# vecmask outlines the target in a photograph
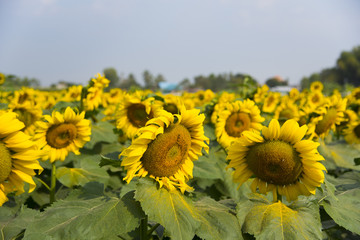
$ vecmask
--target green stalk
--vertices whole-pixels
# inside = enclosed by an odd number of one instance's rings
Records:
[[[150,239],[147,237],[149,236],[148,233],[148,216],[146,215],[144,219],[141,219],[140,226],[140,240],[146,240]]]
[[[56,168],[55,163],[56,162],[52,163],[51,179],[50,194],[50,204],[52,204],[55,200],[56,181]]]

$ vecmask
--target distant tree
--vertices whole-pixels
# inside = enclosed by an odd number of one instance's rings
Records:
[[[345,83],[353,84],[355,86],[360,86],[360,46],[359,46],[352,48],[352,51],[348,52],[347,51],[343,51],[340,56],[337,60],[337,67],[342,75],[343,78]]]
[[[31,87],[36,88],[40,86],[40,82],[38,79],[34,78],[29,78],[27,77],[21,78],[15,75],[11,74],[7,75],[6,75],[5,79],[6,79],[3,85],[3,87],[18,88],[25,86],[26,87]]]
[[[143,73],[143,79],[145,84],[145,88],[148,89],[154,90],[156,87],[153,75],[147,70],[146,69]]]
[[[265,84],[269,86],[270,87],[282,86],[286,86],[288,85],[288,81],[287,80],[283,80],[281,77],[277,76],[270,78],[266,80]]]
[[[129,90],[130,89],[135,88],[139,88],[141,87],[140,84],[138,84],[136,80],[134,75],[133,74],[129,74],[128,77],[122,80],[119,86],[120,88]]]
[[[109,68],[105,68],[103,71],[104,74],[107,79],[111,81],[110,82],[108,88],[114,88],[119,86],[119,81],[120,79],[117,73],[116,69],[115,69],[111,67]]]
[[[187,78],[183,79],[178,85],[181,89],[185,90],[191,87],[191,83],[189,79]]]

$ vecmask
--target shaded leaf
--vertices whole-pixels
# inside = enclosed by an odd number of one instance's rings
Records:
[[[56,176],[57,180],[61,182],[65,186],[70,188],[76,185],[83,185],[91,180],[90,179],[88,172],[80,168],[73,168],[61,167],[56,170]]]
[[[108,122],[104,121],[100,121],[95,124],[93,124],[91,128],[92,128],[91,140],[85,144],[84,148],[88,148],[92,149],[95,145],[96,143],[101,142],[105,142],[110,143],[117,142],[117,137],[113,132],[114,125]]]
[[[343,175],[338,178],[334,178],[328,175],[324,184],[326,189],[326,192],[331,194],[326,195],[322,198],[320,203],[324,208],[325,210],[334,221],[341,226],[357,234],[360,234],[360,188],[359,190],[360,182],[360,173],[356,172],[350,172]],[[335,186],[337,190],[335,192]]]
[[[107,166],[111,166],[120,168],[121,166],[121,159],[119,157],[120,152],[115,152],[104,155],[101,155],[101,159],[99,165],[100,167]]]
[[[9,239],[13,239],[19,234],[26,229],[29,224],[34,220],[34,218],[40,214],[38,211],[24,207],[19,210],[19,212],[14,215],[10,214],[10,212],[4,213],[7,211],[11,211],[9,210],[5,210],[8,208],[4,207],[0,207],[0,211],[1,215],[0,220],[1,233],[2,239],[6,240]]]
[[[348,144],[344,141],[333,142],[326,144],[322,141],[319,141],[320,145],[318,149],[320,154],[322,154],[326,160],[322,163],[327,166],[325,167],[333,169],[336,167],[349,168],[349,169],[360,170],[360,166],[356,166],[354,159],[360,156],[360,147],[355,145]]]
[[[139,201],[145,213],[149,216],[149,220],[156,221],[165,227],[165,233],[173,239],[177,239],[181,240],[186,239],[191,239],[195,236],[195,231],[201,223],[196,220],[197,216],[197,212],[190,200],[178,191],[169,191],[163,188],[158,189],[154,181],[142,178],[140,179],[135,192],[135,199]]]
[[[131,196],[127,195],[121,199],[113,197],[108,197],[104,196],[87,200],[81,199],[67,200],[67,199],[56,202],[45,210],[40,216],[35,217],[34,221],[26,228],[24,239],[33,239],[37,236],[42,239],[44,237],[51,237],[55,239],[116,239],[118,235],[132,231],[140,224],[140,220],[144,215],[138,203],[137,204]]]
[[[217,239],[221,240],[226,239],[242,239],[242,235],[240,226],[236,217],[236,213],[229,208],[223,205],[208,197],[207,197],[195,202],[195,206],[198,211],[199,217],[201,224],[199,228],[196,232],[196,235],[203,239],[211,240],[213,239]]]
[[[279,201],[275,203],[271,202],[265,197],[259,194],[253,194],[251,198],[240,202],[237,207],[237,216],[244,232],[254,235],[256,239],[322,239],[320,217],[317,203],[306,201],[297,201],[288,206]]]

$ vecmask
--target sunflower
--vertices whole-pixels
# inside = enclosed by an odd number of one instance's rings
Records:
[[[173,114],[180,114],[180,109],[182,105],[184,105],[182,100],[179,96],[175,96],[171,94],[168,94],[163,97],[165,102],[164,102],[163,106],[164,110],[165,110]]]
[[[286,101],[288,102],[282,101],[282,103],[278,106],[276,108],[274,114],[274,118],[279,120],[280,124],[283,124],[286,120],[293,119],[297,121],[301,118],[300,117],[298,106],[291,101]]]
[[[103,89],[107,87],[110,81],[104,77],[99,74],[95,77],[97,78],[92,78],[89,85],[90,85],[87,90],[87,94],[85,99],[83,99],[84,103],[85,110],[87,111],[91,111],[97,108],[102,103]]]
[[[257,88],[257,92],[254,95],[254,100],[257,104],[262,103],[263,103],[266,96],[268,94],[269,88],[267,85],[263,85],[261,88]]]
[[[323,82],[317,81],[315,81],[311,83],[310,87],[310,91],[313,92],[319,91],[320,92],[322,91],[324,87],[322,83]]]
[[[273,202],[277,201],[278,194],[286,196],[288,201],[296,200],[299,195],[306,195],[315,194],[315,190],[323,183],[325,166],[318,162],[325,159],[317,152],[318,143],[308,140],[302,140],[307,130],[307,125],[300,127],[295,120],[287,120],[280,129],[278,120],[274,119],[270,122],[269,127],[263,127],[262,131],[262,135],[258,132],[245,131],[242,136],[229,147],[228,158],[230,161],[228,168],[235,168],[233,176],[233,181],[239,183],[239,187],[252,176],[256,176],[251,185],[252,192],[256,192],[258,188],[260,193],[265,194],[271,191],[273,194]]]
[[[173,190],[177,188],[183,193],[193,189],[185,183],[192,177],[193,165],[193,161],[197,160],[202,154],[202,149],[208,150],[207,142],[208,138],[204,136],[203,123],[205,116],[197,109],[187,110],[183,106],[180,110],[181,114],[174,114],[161,110],[159,116],[148,121],[145,126],[139,130],[131,145],[119,155],[124,157],[121,164],[128,173],[124,179],[128,183],[135,177],[144,177],[148,175],[159,183],[160,189],[163,185],[169,190]]]
[[[5,81],[5,75],[4,74],[0,72],[0,85],[2,85]]]
[[[6,195],[12,192],[16,192],[16,194],[20,194],[24,192],[24,182],[29,183],[29,192],[32,192],[35,188],[35,183],[32,178],[35,174],[34,169],[38,169],[41,173],[42,169],[37,160],[40,154],[36,146],[35,142],[31,141],[29,136],[20,130],[24,128],[24,124],[18,120],[16,114],[12,112],[0,112],[0,152],[1,156],[0,167],[0,206],[9,199]]]
[[[157,109],[161,108],[161,106],[157,104],[154,104],[154,98],[150,97],[151,98],[144,99],[141,93],[137,92],[131,95],[129,94],[124,95],[123,99],[119,104],[118,108],[115,114],[116,116],[116,120],[117,128],[123,130],[128,138],[133,138],[138,130],[140,128],[145,126],[146,122],[150,119],[154,117]]]
[[[57,160],[64,161],[69,152],[73,152],[77,155],[80,155],[79,149],[84,146],[85,143],[90,140],[91,130],[90,121],[84,118],[86,113],[84,112],[77,114],[68,106],[63,114],[54,110],[51,115],[44,115],[44,121],[39,121],[36,123],[37,127],[34,138],[40,148],[44,150],[47,154],[43,156],[43,160],[50,159],[51,163]]]
[[[321,91],[314,91],[316,92],[312,92],[307,95],[307,99],[306,104],[310,106],[312,110],[314,110],[319,106],[323,104],[325,100],[325,98]]]
[[[236,101],[231,103],[227,103],[224,109],[219,109],[220,112],[216,114],[218,118],[215,124],[215,134],[219,143],[226,149],[228,148],[233,141],[240,137],[243,131],[252,129],[255,130],[260,131],[262,127],[261,123],[266,119],[260,116],[260,109],[256,106],[254,101],[248,99],[244,101]]]
[[[348,142],[350,144],[360,144],[360,120],[356,120],[358,121],[349,122],[347,126],[347,129],[344,130],[344,137],[347,143]]]
[[[329,134],[330,130],[336,131],[336,125],[340,125],[345,120],[344,116],[344,112],[346,108],[347,99],[343,99],[335,95],[330,98],[326,98],[324,104],[316,109],[315,112],[318,116],[311,119],[311,122],[309,123],[309,127],[315,126],[315,130],[310,138],[316,138],[318,137],[323,138]]]
[[[23,122],[25,126],[23,130],[26,134],[33,136],[34,134],[36,121],[40,120],[42,116],[42,109],[32,101],[25,101],[21,104],[14,102],[10,103],[8,107],[10,109],[17,114],[17,118],[22,122]]]
[[[264,100],[264,103],[262,109],[263,112],[272,113],[275,109],[277,105],[280,101],[281,94],[276,92],[270,92]]]
[[[360,105],[360,87],[355,88],[353,91],[352,91],[350,95],[347,96],[349,103],[350,104],[355,104]]]
[[[82,85],[73,85],[75,86],[71,86],[68,88],[64,97],[64,101],[72,102],[76,101],[80,101],[81,99],[81,95],[83,87]]]
[[[194,97],[193,99],[195,106],[195,107],[199,107],[204,105],[204,104],[208,103],[215,97],[215,93],[212,90],[208,89],[204,91],[202,90],[196,92]]]

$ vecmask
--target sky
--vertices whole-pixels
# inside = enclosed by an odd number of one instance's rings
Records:
[[[304,0],[300,1],[290,0],[94,0],[0,0],[0,72],[38,79],[42,86],[48,86],[61,80],[85,85],[91,77],[109,67],[114,67],[121,76],[126,76],[130,73],[135,74],[138,82],[142,84],[142,71],[149,70],[153,75],[162,74],[167,82],[176,83],[188,78],[192,81],[195,76],[202,75],[229,73],[238,73],[249,74],[262,84],[269,78],[277,75],[289,80],[290,84],[294,85],[300,82],[301,78],[334,66],[342,51],[349,51],[354,47],[360,45],[360,0]]]

